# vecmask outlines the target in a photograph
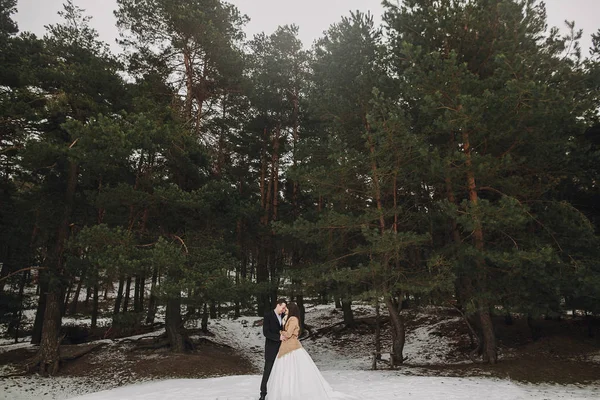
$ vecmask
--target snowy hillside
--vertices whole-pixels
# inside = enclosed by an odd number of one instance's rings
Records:
[[[406,365],[396,371],[370,371],[373,351],[373,336],[368,327],[345,330],[341,324],[343,314],[331,305],[307,306],[306,322],[311,328],[311,334],[302,342],[335,390],[355,395],[362,399],[485,399],[591,399],[600,397],[600,386],[542,384],[538,385],[519,383],[511,380],[508,373],[505,380],[486,377],[448,377],[433,370],[441,366],[464,365],[467,361],[465,353],[458,347],[468,341],[463,321],[445,309],[427,308],[407,313]],[[251,365],[236,372],[229,359],[202,375],[186,369],[190,364],[190,359],[179,362],[167,350],[142,352],[134,350],[134,341],[139,338],[160,335],[163,329],[132,337],[94,342],[104,344],[100,349],[91,353],[79,364],[68,365],[68,375],[51,378],[43,378],[36,375],[5,378],[0,381],[0,400],[92,399],[158,399],[247,400],[256,398],[264,357],[261,317],[242,317],[238,319],[221,318],[209,322],[210,335],[199,334],[192,338],[200,341],[204,339],[222,348],[205,347],[198,351],[198,356],[212,354],[213,358],[198,358],[199,362],[215,364],[225,352],[246,357]],[[0,343],[0,355],[10,352],[32,352],[36,349],[27,342],[15,344],[4,341]],[[358,305],[354,307],[356,319],[374,316],[374,310],[369,305]],[[71,325],[89,325],[89,319],[70,318],[66,322]],[[389,349],[389,331],[385,328],[382,332],[383,350]],[[141,363],[156,371],[151,377],[139,370]],[[3,365],[0,372],[4,375],[14,372],[14,366]],[[168,379],[210,377],[242,373],[251,374],[204,379]],[[33,313],[27,313],[28,321],[32,323]],[[194,322],[188,329],[199,328]],[[379,368],[387,368],[384,362]],[[485,370],[477,375],[486,375]]]

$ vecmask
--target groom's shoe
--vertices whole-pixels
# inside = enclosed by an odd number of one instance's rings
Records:
[[[266,395],[261,395],[259,398],[259,400],[265,400],[266,399]]]

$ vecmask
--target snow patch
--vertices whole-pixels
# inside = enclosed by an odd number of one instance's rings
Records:
[[[482,398],[489,400],[517,399],[522,400],[544,399],[548,400],[571,399],[596,399],[600,394],[600,388],[570,386],[520,384],[505,380],[481,378],[413,377],[404,376],[396,372],[378,371],[325,371],[323,375],[335,390],[363,399],[392,400],[397,398],[420,400],[478,400]],[[189,400],[201,398],[203,400],[257,400],[261,377],[257,375],[235,376],[197,380],[193,379],[188,380],[184,379],[157,381],[136,384],[77,397],[83,390],[92,391],[99,389],[103,386],[85,387],[75,380],[68,382],[61,378],[43,381],[38,387],[27,385],[29,390],[4,384],[0,399],[10,399],[17,400],[34,399],[113,400],[121,399],[136,400]],[[51,386],[58,386],[63,390],[50,398],[46,393]]]

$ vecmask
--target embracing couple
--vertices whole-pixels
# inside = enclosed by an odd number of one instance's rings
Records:
[[[265,314],[263,325],[263,333],[265,337],[265,366],[260,391],[260,400],[312,400],[349,399],[351,398],[333,390],[323,377],[310,356],[303,348],[298,338],[300,334],[302,325],[299,307],[295,303],[280,299],[277,303],[275,309]]]

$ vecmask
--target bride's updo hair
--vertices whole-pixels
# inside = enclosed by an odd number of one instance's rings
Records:
[[[291,302],[287,304],[287,311],[288,309],[287,316],[287,321],[289,321],[291,317],[295,317],[297,318],[299,322],[299,326],[302,327],[302,323],[300,310],[298,306],[295,302]]]

